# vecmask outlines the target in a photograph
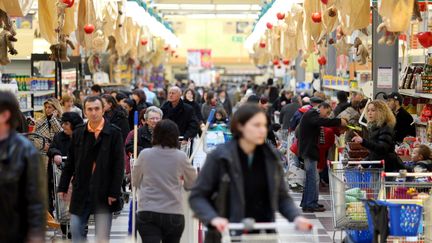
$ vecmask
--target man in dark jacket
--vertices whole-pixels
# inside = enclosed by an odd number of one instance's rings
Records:
[[[73,134],[66,164],[61,177],[58,190],[60,198],[64,198],[68,190],[69,184],[73,175],[73,191],[70,206],[71,219],[70,223],[73,242],[84,242],[86,237],[85,230],[85,226],[89,218],[90,214],[94,214],[96,222],[96,242],[108,242],[109,240],[112,217],[112,213],[121,209],[120,200],[122,183],[124,175],[124,163],[123,158],[124,152],[121,132],[119,128],[106,121],[103,117],[103,103],[100,97],[94,96],[89,96],[84,102],[84,106],[85,114],[88,119],[88,123],[77,128]]]
[[[163,119],[170,119],[176,123],[180,131],[180,135],[184,137],[185,141],[189,139],[193,139],[198,133],[199,128],[198,121],[195,114],[193,107],[187,104],[185,104],[181,98],[182,93],[180,88],[176,86],[169,88],[168,96],[168,100],[161,108],[164,114]]]
[[[387,103],[390,108],[394,113],[396,117],[396,125],[394,129],[395,131],[395,139],[396,143],[402,143],[405,137],[411,136],[416,137],[416,132],[414,123],[413,118],[405,109],[401,107],[403,100],[402,96],[398,92],[393,92],[387,96]]]
[[[305,105],[301,107],[295,112],[290,121],[289,128],[290,131],[295,131],[301,120],[304,114],[312,108],[315,108],[319,106],[323,101],[321,98],[316,97],[313,97],[310,99],[310,103],[312,104]]]
[[[280,116],[280,124],[282,124],[282,128],[285,129],[289,129],[291,119],[296,111],[301,108],[301,97],[299,96],[293,96],[295,97],[291,98],[291,103],[287,104],[281,109]]]
[[[328,127],[347,126],[347,120],[337,118],[335,119],[327,119],[331,112],[331,108],[329,104],[325,103],[321,103],[318,107],[318,110],[313,108],[304,114],[299,125],[298,134],[297,139],[298,137],[299,156],[303,158],[305,165],[305,184],[301,206],[304,212],[322,212],[326,210],[322,206],[318,204],[319,190],[319,176],[317,168],[317,162],[319,159],[319,146],[320,140],[323,136],[321,129],[322,126]]]
[[[8,92],[0,91],[0,200],[0,242],[12,242],[17,243],[32,242],[36,242],[40,243],[45,242],[46,202],[46,187],[44,166],[39,153],[30,141],[15,132],[16,127],[19,125],[19,105],[14,94]]]

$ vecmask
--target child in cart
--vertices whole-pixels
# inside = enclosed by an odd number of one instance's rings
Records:
[[[409,171],[416,173],[432,172],[432,170],[431,149],[426,145],[422,144],[414,148],[411,156],[412,160],[411,166],[408,167]],[[417,177],[414,181],[420,182],[431,181],[431,178],[421,177]]]
[[[221,125],[223,126],[224,124],[227,128],[229,125],[229,121],[227,117],[227,114],[225,110],[221,108],[219,108],[218,110],[217,108],[214,119],[212,123],[212,127],[214,126]]]

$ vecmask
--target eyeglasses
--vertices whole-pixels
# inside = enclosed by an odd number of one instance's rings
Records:
[[[161,118],[159,117],[151,117],[149,118],[148,119],[148,120],[157,121],[161,120]]]

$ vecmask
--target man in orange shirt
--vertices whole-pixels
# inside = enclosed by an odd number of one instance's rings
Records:
[[[108,242],[109,240],[112,217],[112,213],[121,210],[122,205],[120,205],[121,187],[124,174],[123,147],[121,130],[114,125],[103,119],[103,103],[100,97],[94,96],[89,96],[84,102],[84,108],[85,114],[88,119],[87,124],[76,128],[73,134],[66,164],[62,174],[58,190],[60,198],[64,197],[67,191],[72,176],[74,177],[72,183],[73,189],[70,207],[72,242],[84,242],[86,237],[85,227],[91,214],[95,214],[96,226],[96,242]]]

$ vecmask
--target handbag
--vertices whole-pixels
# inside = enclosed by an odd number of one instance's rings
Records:
[[[113,202],[110,206],[110,211],[113,212],[119,212],[123,210],[124,202],[124,200],[122,196],[118,197],[116,201]]]

